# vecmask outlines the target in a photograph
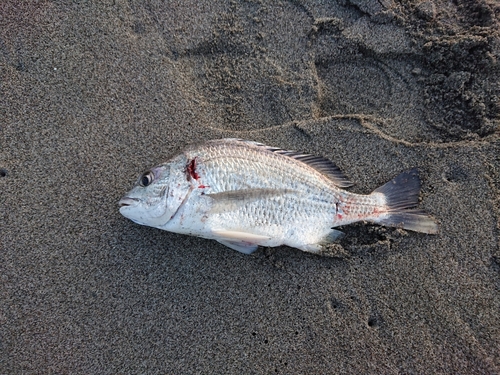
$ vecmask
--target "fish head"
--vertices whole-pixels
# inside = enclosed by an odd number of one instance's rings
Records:
[[[183,161],[174,160],[153,168],[146,172],[140,175],[135,185],[119,202],[121,214],[138,224],[160,228],[169,222],[184,202],[190,191],[190,185],[186,179],[184,174],[180,172],[179,164]]]

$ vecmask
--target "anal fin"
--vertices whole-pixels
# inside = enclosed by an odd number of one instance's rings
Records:
[[[317,253],[322,251],[325,246],[330,244],[334,242],[338,239],[345,235],[344,234],[344,233],[338,230],[332,229],[331,230],[320,242],[311,244],[303,244],[299,246],[295,246],[299,249],[306,252]]]

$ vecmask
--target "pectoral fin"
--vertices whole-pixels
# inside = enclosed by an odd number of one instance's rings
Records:
[[[250,189],[234,190],[210,194],[204,194],[213,200],[212,207],[210,213],[213,214],[235,210],[246,204],[254,202],[258,200],[277,196],[281,196],[290,193],[296,193],[290,189],[255,188]]]
[[[271,237],[244,232],[227,230],[212,230],[213,234],[215,235],[215,239],[220,243],[235,250],[245,254],[250,254],[258,248],[258,244],[262,242],[270,239]]]

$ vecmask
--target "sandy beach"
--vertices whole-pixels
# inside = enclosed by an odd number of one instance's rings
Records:
[[[97,2],[3,0],[0,7],[0,374],[500,374],[500,4],[494,0],[450,1],[301,0],[297,1],[123,0]],[[423,179],[420,205],[439,222],[439,234],[429,235],[363,223],[338,228],[347,235],[321,256],[286,247],[262,248],[246,256],[212,241],[137,225],[120,215],[117,204],[142,172],[174,155],[187,144],[234,136],[325,157],[335,162],[355,184],[349,191],[367,194],[402,171],[417,166]]]

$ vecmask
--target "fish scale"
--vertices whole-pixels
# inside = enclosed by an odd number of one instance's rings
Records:
[[[212,170],[211,174],[206,175],[207,185],[214,186],[215,192],[219,192],[217,181],[231,180],[230,186],[225,186],[220,190],[234,190],[248,188],[278,188],[283,185],[287,186],[291,189],[301,193],[300,195],[292,196],[285,201],[273,198],[261,200],[258,205],[254,204],[250,206],[267,208],[250,212],[246,211],[230,213],[236,216],[239,223],[243,222],[248,223],[257,220],[265,225],[278,223],[293,220],[297,223],[298,219],[305,214],[311,219],[313,212],[325,212],[332,220],[333,227],[333,202],[339,199],[334,192],[326,190],[324,184],[319,184],[314,178],[307,178],[292,170],[289,174],[284,173],[285,168],[277,167],[276,162],[265,165],[260,162],[253,163],[247,160],[241,160],[237,169],[235,159],[229,159],[224,164],[224,156],[217,158],[219,168],[210,168],[212,159],[205,161],[207,170]],[[248,180],[236,175],[238,171],[246,171],[246,174],[252,176],[251,171],[257,178]],[[265,220],[258,219],[262,214],[267,215]]]
[[[422,210],[411,209],[418,203],[420,180],[416,169],[404,172],[368,195],[353,194],[341,188],[353,185],[332,162],[324,158],[268,146],[255,142],[236,139],[221,139],[187,147],[183,152],[164,163],[141,175],[136,185],[120,202],[122,214],[137,223],[179,233],[194,235],[209,239],[214,239],[227,246],[244,253],[250,253],[260,246],[273,246],[286,245],[310,252],[318,252],[342,233],[332,228],[358,221],[365,221],[427,233],[437,233],[437,224]]]

